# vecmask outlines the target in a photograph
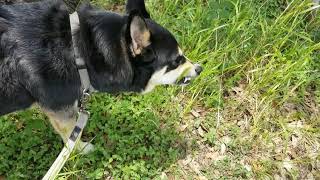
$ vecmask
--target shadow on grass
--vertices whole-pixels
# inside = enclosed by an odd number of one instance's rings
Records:
[[[142,178],[153,177],[159,174],[179,159],[184,157],[186,148],[184,140],[179,135],[175,128],[176,114],[172,115],[168,114],[163,117],[158,116],[156,111],[163,108],[165,104],[161,98],[149,96],[148,98],[122,96],[114,97],[103,95],[94,97],[90,106],[91,118],[83,136],[86,141],[92,139],[96,149],[93,153],[73,159],[69,160],[63,171],[63,172],[73,174],[67,178],[77,178],[102,179],[111,176],[117,178]],[[61,139],[54,131],[44,115],[35,110],[29,110],[22,112],[13,114],[0,118],[0,177],[3,176],[9,179],[19,179],[23,178],[32,179],[40,179],[44,175],[60,152],[63,146]],[[155,104],[157,108],[152,108]]]
[[[137,97],[120,96],[116,97],[102,96],[97,96],[94,100],[90,107],[91,117],[89,124],[84,135],[89,140],[94,138],[93,142],[96,147],[96,151],[90,155],[81,157],[78,161],[71,163],[69,167],[74,167],[74,163],[78,164],[77,168],[72,170],[77,170],[82,169],[82,173],[75,174],[77,177],[98,178],[96,179],[105,178],[111,176],[115,178],[140,178],[153,177],[160,173],[179,159],[185,156],[186,146],[182,137],[180,137],[175,128],[175,123],[176,117],[170,115],[172,113],[160,117],[157,112],[161,111],[162,99],[150,96],[145,98]]]
[[[36,110],[28,110],[18,113],[14,113],[7,116],[0,117],[0,176],[5,177],[8,179],[40,179],[47,171],[63,146],[61,139],[56,135],[48,122],[44,120],[46,116],[44,116]]]

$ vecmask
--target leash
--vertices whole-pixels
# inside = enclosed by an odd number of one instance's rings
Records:
[[[80,140],[83,130],[86,125],[90,115],[86,109],[85,104],[87,102],[91,92],[93,92],[93,89],[91,85],[85,61],[80,55],[79,49],[76,42],[75,37],[76,30],[78,29],[80,24],[79,19],[77,12],[73,12],[75,13],[70,14],[70,22],[72,37],[72,42],[74,51],[76,66],[77,64],[78,71],[80,78],[83,91],[82,95],[78,103],[78,117],[76,125],[73,130],[67,142],[57,158],[48,171],[42,180],[54,180],[58,174],[64,166],[70,155],[73,151],[77,144]]]

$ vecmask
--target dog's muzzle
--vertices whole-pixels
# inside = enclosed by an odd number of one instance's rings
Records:
[[[199,64],[195,64],[193,68],[190,71],[188,75],[180,79],[176,84],[184,86],[185,85],[187,85],[191,83],[191,81],[201,74],[201,73],[203,70],[203,69]]]

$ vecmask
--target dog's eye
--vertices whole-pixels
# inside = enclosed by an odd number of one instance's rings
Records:
[[[152,53],[152,49],[148,49],[150,48],[146,49],[143,51],[144,54],[148,54]]]
[[[146,47],[142,50],[142,54],[144,55],[153,54],[154,53],[153,50],[152,46],[150,45]]]
[[[186,61],[184,57],[182,56],[181,56],[177,57],[177,59],[175,61],[176,66],[177,65],[181,65],[182,64]]]

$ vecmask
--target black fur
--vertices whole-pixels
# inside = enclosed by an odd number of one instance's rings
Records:
[[[147,10],[146,9],[145,5],[144,0],[132,0],[128,1],[128,2],[126,6],[126,10],[128,14],[132,11],[135,10],[139,10],[144,18],[150,18],[150,16]]]
[[[21,3],[26,2],[31,2],[36,1],[38,0],[0,0],[0,5],[7,4]]]
[[[42,2],[4,6],[0,6],[0,115],[27,108],[33,103],[37,103],[46,109],[59,110],[72,105],[81,96],[79,75],[74,61],[68,11],[62,0],[48,0]],[[93,7],[85,3],[78,12],[80,19],[80,28],[76,34],[76,39],[81,52],[81,56],[85,59],[92,85],[98,91],[113,93],[125,91],[139,92],[143,90],[151,76],[155,71],[169,64],[174,64],[178,53],[178,45],[171,33],[150,19],[144,19],[151,34],[151,45],[143,49],[142,55],[132,56],[128,31],[132,18],[128,15],[123,16]],[[127,12],[143,17],[150,17],[145,9],[144,1],[129,0]],[[134,9],[140,11],[138,15]]]

